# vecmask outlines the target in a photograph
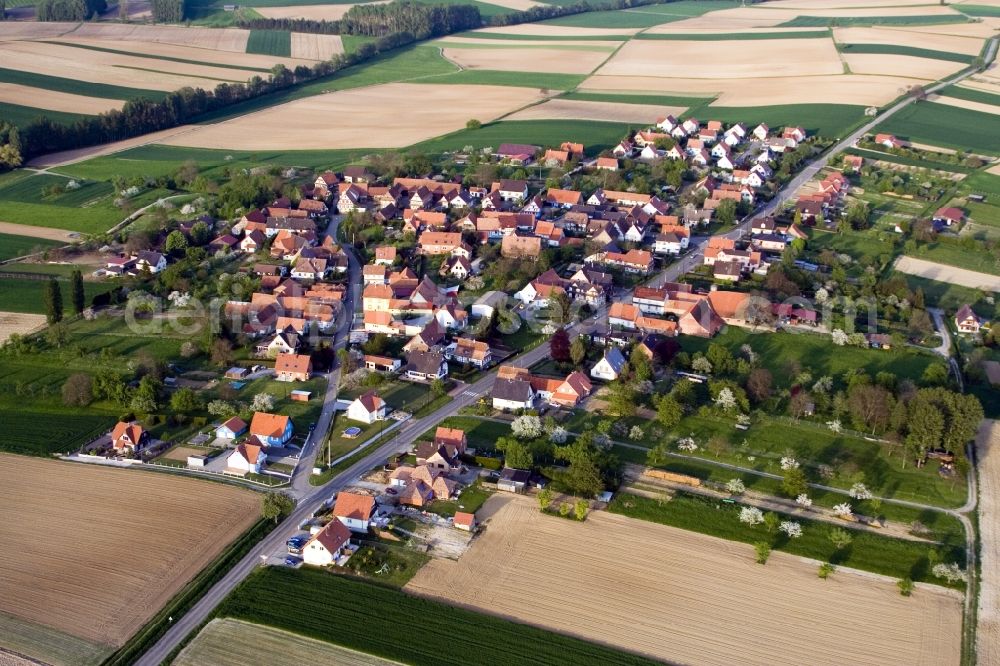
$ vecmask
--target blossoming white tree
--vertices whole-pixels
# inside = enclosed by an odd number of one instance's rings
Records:
[[[726,484],[726,488],[728,492],[735,495],[742,494],[745,490],[745,484],[739,478],[734,478],[729,480]]]
[[[764,522],[763,514],[760,509],[753,507],[745,507],[747,506],[741,508],[739,518],[740,522],[751,526],[755,526]]]
[[[799,468],[800,464],[794,457],[786,456],[781,458],[780,462],[780,466],[782,470],[786,471]]]
[[[268,412],[274,408],[275,402],[274,396],[268,393],[259,393],[254,396],[251,404],[251,408],[253,411]]]
[[[849,340],[849,335],[842,330],[838,328],[833,330],[831,334],[831,339],[834,345],[839,346],[843,346],[847,344]]]
[[[836,516],[847,519],[853,518],[853,510],[850,504],[845,502],[845,503],[838,504],[833,507],[833,512]]]
[[[555,426],[549,433],[549,438],[552,443],[562,444],[566,442],[568,434],[565,428],[561,426]]]
[[[644,432],[642,428],[637,425],[631,428],[628,436],[631,441],[636,441],[641,440],[644,436]]]
[[[832,421],[826,423],[830,431],[838,434],[842,432],[842,425],[840,419],[836,419]]]
[[[864,484],[859,482],[852,485],[849,492],[851,497],[857,500],[867,500],[872,498],[872,493]]]
[[[800,506],[804,508],[810,508],[814,502],[805,494],[801,494],[796,497],[796,503]]]
[[[704,374],[710,374],[712,371],[712,364],[706,357],[698,357],[692,361],[692,369],[696,372]]]
[[[802,537],[803,531],[800,523],[793,521],[782,521],[780,524],[778,529],[790,538],[797,538]]]
[[[944,579],[950,583],[967,580],[967,573],[961,569],[957,563],[946,564],[942,563],[938,563],[932,568],[932,572],[935,577]]]
[[[678,440],[677,442],[677,446],[679,450],[688,452],[692,452],[698,450],[698,446],[692,437],[686,437]]]
[[[726,412],[729,412],[736,408],[737,404],[733,391],[727,387],[720,390],[719,394],[716,396],[715,401],[716,406]]]
[[[533,439],[543,435],[543,426],[539,417],[532,415],[524,415],[516,418],[512,423],[511,428],[512,434],[519,439]]]

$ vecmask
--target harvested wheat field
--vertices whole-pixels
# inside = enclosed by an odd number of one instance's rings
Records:
[[[1000,106],[945,96],[933,95],[928,99],[934,103],[939,104],[996,115],[1000,115]]]
[[[983,38],[935,33],[929,34],[912,31],[907,29],[880,27],[856,27],[852,28],[833,28],[834,41],[843,44],[884,44],[927,49],[971,55],[978,55],[983,45]]]
[[[654,123],[657,118],[666,115],[680,116],[686,111],[686,107],[669,107],[657,105],[651,105],[554,99],[519,111],[504,118],[508,120],[566,119],[590,120],[627,123],[640,123],[646,125]]]
[[[46,323],[46,318],[44,315],[9,312],[0,311],[0,346],[4,343],[14,334],[23,335],[37,331],[44,327]]]
[[[270,666],[301,666],[305,664],[335,664],[339,666],[392,666],[395,662],[270,627],[227,618],[213,620],[199,632],[196,638],[184,648],[173,662],[171,666],[244,666],[248,664],[266,664]]]
[[[598,28],[552,25],[536,23],[526,23],[517,25],[476,30],[475,33],[527,35],[536,36],[542,38],[553,36],[564,37],[569,36],[585,38],[599,36],[605,36],[632,35],[642,30],[642,28]]]
[[[603,76],[643,76],[656,77],[667,76],[680,72],[691,78],[731,78],[742,77],[765,78],[781,76],[838,75],[844,72],[832,39],[815,39],[780,39],[755,41],[752,47],[741,41],[672,41],[634,40],[625,44],[596,74]]]
[[[434,559],[418,572],[404,589],[673,662],[688,664],[823,664],[936,665],[957,663],[960,655],[961,601],[957,592],[921,585],[910,599],[902,597],[892,582],[843,570],[826,582],[816,576],[816,563],[775,552],[765,567],[755,563],[750,546],[604,512],[592,512],[583,523],[541,514],[535,502],[523,497],[492,497],[480,515],[490,517],[485,531],[458,561]]]
[[[392,0],[377,0],[377,2],[350,4],[303,5],[275,7],[255,7],[254,11],[267,18],[281,19],[286,18],[300,18],[320,21],[325,20],[329,21],[341,19],[351,8],[360,4],[367,5],[386,4]]]
[[[4,58],[3,63],[6,68],[53,76],[68,77],[91,82],[154,90],[171,91],[187,86],[196,86],[213,90],[221,81],[245,81],[250,78],[251,72],[220,67],[180,63],[173,61],[143,58],[40,42],[7,42],[4,47]]]
[[[978,272],[907,256],[901,256],[896,260],[895,269],[905,273],[925,278],[972,288],[1000,292],[1000,276],[992,275]]]
[[[766,7],[780,9],[797,9],[810,11],[834,9],[855,8],[868,8],[872,6],[872,0],[769,0]],[[913,6],[921,3],[912,0],[878,0],[877,5],[881,8],[900,6]],[[936,7],[938,3],[924,3],[929,7]]]
[[[149,56],[161,57],[167,60],[176,58],[203,62],[211,65],[238,68],[246,68],[269,69],[279,62],[291,68],[301,64],[309,66],[314,64],[311,60],[303,58],[286,58],[267,55],[240,53],[207,49],[190,46],[183,46],[165,43],[147,43],[131,40],[120,40],[81,38],[67,36],[52,41],[70,46],[79,45],[106,48]],[[250,76],[258,71],[245,74]],[[340,38],[334,36],[338,44]]]
[[[977,633],[977,663],[990,665],[1000,663],[1000,421],[986,419],[982,422],[976,441],[978,464],[978,475],[981,551],[981,573]]]
[[[118,40],[130,40],[144,42],[165,43],[206,49],[241,53],[245,52],[249,36],[249,30],[230,28],[223,29],[175,26],[105,23],[82,23],[78,28],[70,33],[73,37]]]
[[[333,56],[344,52],[342,40],[339,35],[327,35],[292,32],[291,37],[291,57],[306,60],[328,60]]]
[[[923,80],[936,80],[957,72],[966,66],[961,63],[928,58],[901,55],[883,54],[861,54],[843,53],[842,57],[853,74],[882,75],[905,77]]]
[[[471,117],[487,122],[540,99],[542,95],[537,88],[463,85],[446,85],[393,83],[324,94],[297,100],[216,124],[202,126],[160,142],[169,145],[240,150],[264,150],[297,148],[307,145],[314,149],[329,148],[375,148],[402,147],[460,129]]]
[[[47,627],[95,644],[119,647],[192,578],[260,517],[258,494],[226,485],[168,475],[8,455],[0,458],[0,486],[6,511],[1,536],[6,555],[0,561],[0,612]],[[0,646],[16,640],[19,632],[0,631]]]
[[[955,11],[948,7],[933,5],[914,5],[886,7],[880,2],[848,7],[841,6],[831,7],[825,2],[799,9],[774,5],[769,2],[748,7],[740,7],[709,12],[703,15],[659,26],[650,30],[651,33],[664,32],[672,32],[671,28],[681,29],[692,28],[714,28],[717,32],[777,26],[800,16],[853,17],[873,16],[956,15]]]
[[[92,97],[43,89],[17,84],[0,82],[0,103],[24,104],[28,102],[35,108],[62,112],[95,115],[112,109],[121,108],[125,101]]]
[[[710,79],[645,77],[637,76],[606,76],[598,75],[587,78],[580,87],[584,90],[619,93],[688,95],[701,97],[719,95],[713,104],[717,106],[734,107],[766,106],[783,104],[816,103],[870,105],[880,106],[896,98],[915,83],[911,78],[851,75],[804,77],[781,77],[750,79]]]
[[[526,48],[516,41],[512,47],[484,48],[473,45],[456,44],[450,47],[443,43],[443,56],[465,69],[482,69],[508,71],[537,72],[573,74],[589,74],[602,64],[613,50],[613,47],[586,49],[561,49],[557,47],[543,48],[534,47]]]

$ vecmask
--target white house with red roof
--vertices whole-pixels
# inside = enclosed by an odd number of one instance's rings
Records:
[[[332,520],[311,538],[303,548],[302,554],[304,563],[314,566],[327,566],[338,562],[341,557],[348,554],[346,547],[350,544],[351,530],[338,520]]]
[[[368,531],[376,507],[374,497],[352,492],[342,491],[337,495],[332,514],[342,523],[352,531],[364,533]]]
[[[369,391],[355,399],[349,406],[346,413],[348,419],[368,424],[381,420],[385,420],[388,408],[384,400],[373,391]]]

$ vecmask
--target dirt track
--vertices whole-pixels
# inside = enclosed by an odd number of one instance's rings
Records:
[[[776,552],[765,567],[753,563],[752,547],[603,512],[592,513],[584,523],[539,514],[536,503],[526,498],[493,497],[483,509],[482,516],[492,514],[485,531],[459,561],[433,560],[406,586],[407,591],[439,598],[675,662],[690,664],[822,664],[937,665],[958,663],[961,632],[961,599],[956,593],[931,586],[919,586],[911,598],[901,597],[891,581],[843,570],[825,582],[816,576],[816,564]]]
[[[4,343],[14,334],[22,335],[31,333],[42,328],[46,324],[46,319],[45,315],[20,313],[0,311],[0,346]]]
[[[980,559],[981,573],[977,635],[977,653],[978,663],[986,665],[1000,664],[1000,422],[988,419],[983,421],[976,440],[978,465],[979,510],[981,546]]]
[[[0,222],[0,233],[33,237],[35,238],[69,242],[72,242],[78,238],[79,234],[65,230],[48,227],[44,227],[6,222]]]
[[[5,506],[0,538],[6,556],[0,559],[0,610],[99,644],[121,645],[195,575],[259,517],[259,496],[252,492],[220,484],[148,472],[132,471],[0,454],[0,487]]]
[[[984,289],[996,292],[1000,291],[1000,276],[987,274],[907,256],[902,256],[897,259],[895,266],[896,270],[921,277],[960,285],[972,288]]]

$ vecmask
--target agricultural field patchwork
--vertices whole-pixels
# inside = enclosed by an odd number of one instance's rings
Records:
[[[51,657],[49,643],[33,647],[29,639],[37,634],[38,625],[90,644],[95,652],[107,653],[124,643],[180,588],[259,518],[259,497],[254,493],[228,486],[172,476],[3,455],[0,473],[8,504],[4,538],[17,546],[19,556],[0,563],[0,612],[6,614],[0,644],[34,656]],[[38,525],[57,525],[61,528],[47,531],[45,538],[38,538]],[[129,559],[141,551],[141,566]]]

